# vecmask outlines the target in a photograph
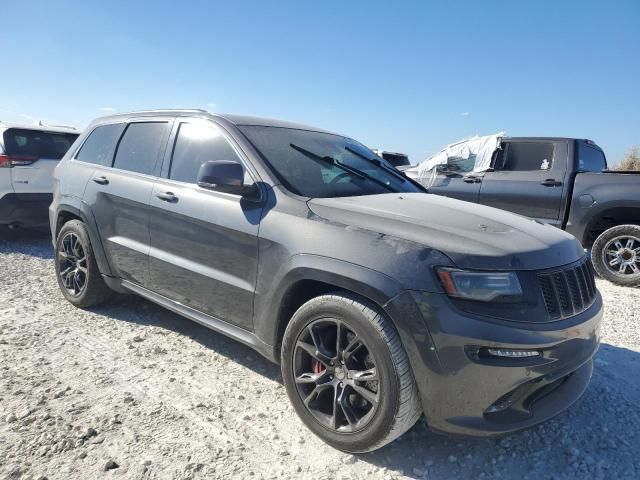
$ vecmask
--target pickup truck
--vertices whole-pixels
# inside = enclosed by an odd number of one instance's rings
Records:
[[[530,217],[568,231],[580,241],[585,249],[590,249],[594,268],[600,276],[620,285],[640,286],[640,172],[609,172],[604,151],[590,140],[553,137],[503,137],[500,146],[494,153],[489,171],[473,172],[474,162],[454,159],[445,165],[438,165],[435,176],[428,187],[428,192],[499,208]],[[409,171],[408,176],[416,176]]]

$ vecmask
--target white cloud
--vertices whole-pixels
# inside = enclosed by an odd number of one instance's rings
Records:
[[[208,103],[207,106],[208,108],[215,109],[216,107],[216,103]]]
[[[471,115],[470,112],[462,112],[460,115],[464,117],[469,117]]]
[[[115,108],[111,107],[102,107],[98,110],[105,112],[115,112],[116,110]]]

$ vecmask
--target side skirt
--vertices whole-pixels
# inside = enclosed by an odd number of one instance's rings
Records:
[[[261,340],[254,333],[238,327],[179,303],[126,280],[120,280],[119,283],[120,288],[136,294],[157,304],[167,309],[242,343],[255,350],[269,360],[277,364],[279,363],[279,357],[274,348]],[[109,286],[116,280],[111,277],[108,282]]]

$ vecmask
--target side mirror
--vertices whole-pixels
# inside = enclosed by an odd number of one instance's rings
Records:
[[[197,181],[198,186],[207,189],[227,193],[241,195],[245,195],[251,188],[244,185],[245,169],[240,163],[229,160],[218,160],[216,161],[208,161],[202,164],[198,172]]]
[[[448,164],[440,164],[436,166],[436,172],[440,174],[447,175],[451,175],[455,173],[453,169],[452,170],[452,165]]]

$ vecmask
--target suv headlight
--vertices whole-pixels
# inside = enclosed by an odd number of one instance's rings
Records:
[[[517,276],[515,272],[483,272],[467,271],[449,268],[436,268],[437,275],[444,289],[449,296],[463,299],[490,302],[495,300],[510,301],[514,301],[521,297],[523,293]]]

